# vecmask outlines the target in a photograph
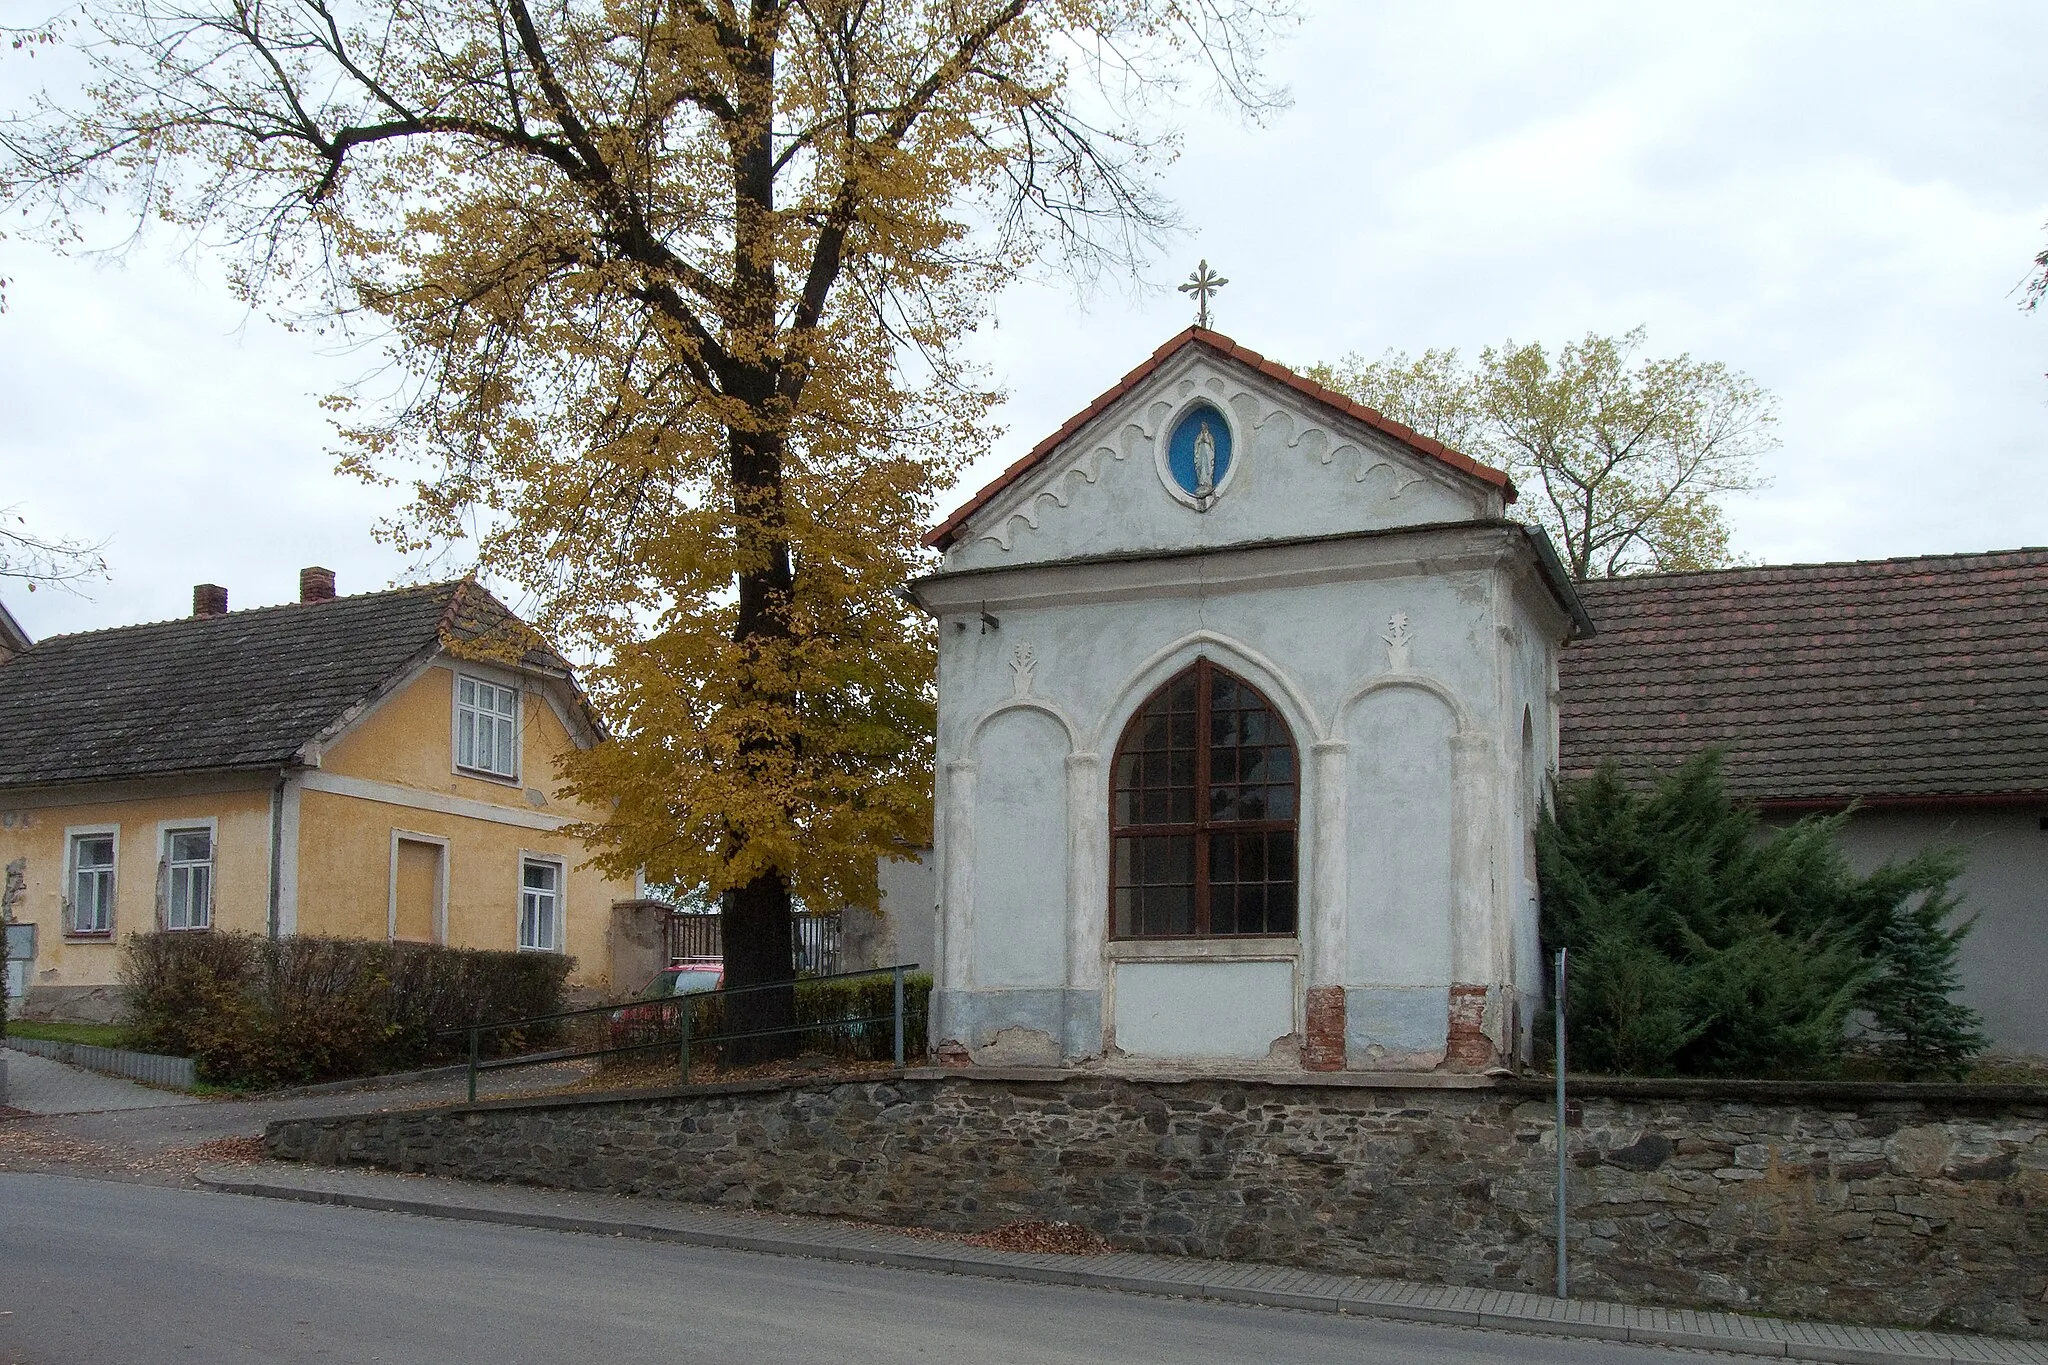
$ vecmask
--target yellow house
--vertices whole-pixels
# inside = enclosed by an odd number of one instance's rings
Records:
[[[609,991],[612,904],[634,900],[635,886],[579,865],[587,855],[564,827],[593,813],[558,792],[556,759],[605,737],[566,663],[489,593],[470,580],[337,598],[331,571],[305,569],[298,603],[228,613],[224,588],[200,585],[191,618],[43,639],[0,658],[0,865],[12,865],[12,917],[35,926],[34,960],[11,967],[27,1017],[101,1019],[116,1012],[121,939],[149,929],[332,935],[574,955],[573,987]]]

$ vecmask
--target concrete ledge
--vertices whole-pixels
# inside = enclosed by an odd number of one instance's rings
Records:
[[[1015,1084],[1091,1079],[1127,1080],[1157,1085],[1186,1085],[1222,1081],[1236,1084],[1315,1089],[1487,1090],[1548,1099],[1554,1095],[1554,1079],[1544,1074],[1496,1075],[1449,1072],[1344,1071],[1322,1072],[1106,1064],[1077,1067],[912,1066],[903,1073],[908,1080],[950,1080]],[[1567,1075],[1567,1088],[1574,1098],[1746,1100],[1765,1102],[1924,1103],[2048,1106],[2048,1085],[1822,1080],[1754,1080],[1711,1078],[1644,1078]]]
[[[1371,1280],[1277,1267],[1130,1253],[1094,1257],[1000,1252],[956,1244],[923,1242],[898,1234],[819,1222],[814,1230],[791,1229],[786,1220],[643,1201],[647,1218],[605,1216],[621,1201],[592,1199],[588,1213],[563,1213],[505,1205],[538,1197],[526,1191],[494,1186],[463,1188],[451,1181],[402,1195],[324,1185],[318,1171],[290,1177],[208,1169],[197,1176],[201,1186],[218,1192],[439,1218],[1035,1283],[1052,1284],[1577,1339],[1589,1339],[1853,1365],[2048,1365],[2048,1342],[1782,1321],[1716,1312],[1663,1309],[1499,1291]],[[585,1197],[548,1193],[557,1205]],[[365,1178],[348,1172],[346,1179],[361,1186]]]
[[[419,1070],[290,1087],[264,1093],[267,1097],[314,1096],[384,1089],[464,1076],[468,1070],[465,1062],[450,1065]]]
[[[158,1085],[190,1090],[197,1083],[193,1059],[49,1040],[8,1037],[5,1046],[62,1063]]]

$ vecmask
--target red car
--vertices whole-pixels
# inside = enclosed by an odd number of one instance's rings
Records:
[[[660,1001],[719,990],[723,983],[723,966],[721,958],[688,959],[657,972],[634,997],[637,1001]],[[662,1008],[628,1006],[615,1011],[610,1018],[612,1046],[621,1047],[668,1042],[677,1035],[676,1015],[680,1007],[673,1006]]]

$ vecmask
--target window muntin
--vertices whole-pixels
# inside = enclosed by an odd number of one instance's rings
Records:
[[[456,766],[503,777],[517,777],[517,691],[472,677],[458,675],[456,713]]]
[[[1204,659],[1164,685],[1127,725],[1112,769],[1112,933],[1117,938],[1293,935],[1296,931],[1298,767],[1293,741],[1283,720],[1255,689]]]
[[[72,878],[70,908],[70,932],[79,935],[111,935],[116,891],[115,836],[110,833],[75,834],[71,841]]]
[[[562,951],[562,866],[558,862],[528,858],[522,860],[519,925],[519,948],[523,950]]]
[[[213,834],[209,828],[172,829],[166,833],[166,867],[165,928],[177,930],[210,928],[213,880]]]

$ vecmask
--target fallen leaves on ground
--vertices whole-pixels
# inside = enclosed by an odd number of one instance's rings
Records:
[[[152,1153],[138,1153],[136,1149],[20,1127],[0,1130],[0,1168],[53,1165],[89,1167],[104,1172],[162,1172],[190,1175],[206,1164],[250,1164],[266,1160],[262,1137],[253,1135],[212,1139],[189,1146],[172,1148]]]
[[[1073,1255],[1097,1255],[1109,1253],[1113,1248],[1105,1240],[1081,1226],[1067,1222],[1024,1221],[961,1239],[970,1245],[1000,1251]]]
[[[17,1162],[107,1165],[118,1161],[114,1150],[104,1144],[85,1141],[58,1134],[40,1132],[24,1127],[12,1127],[0,1131],[0,1166],[8,1166]]]
[[[213,1164],[252,1164],[266,1159],[264,1140],[261,1136],[243,1136],[208,1140],[189,1147],[171,1149],[162,1155],[167,1158],[191,1159],[197,1162]]]

